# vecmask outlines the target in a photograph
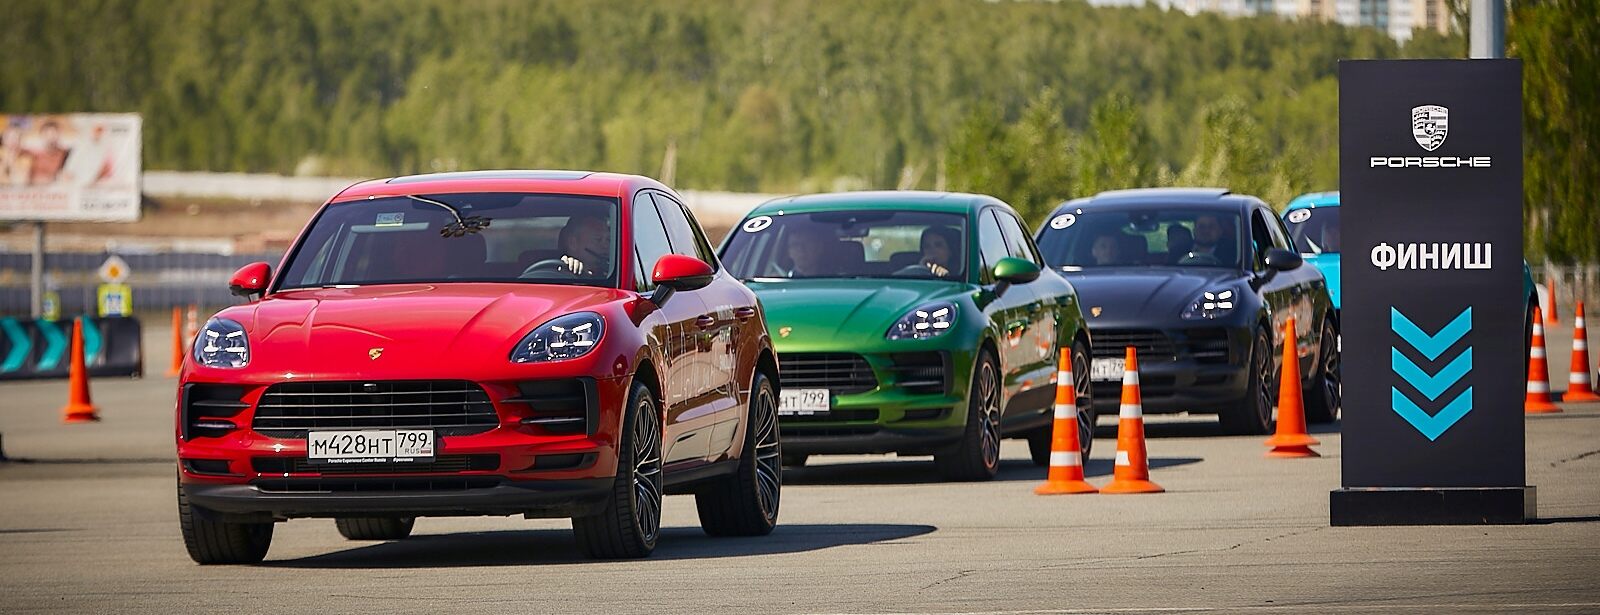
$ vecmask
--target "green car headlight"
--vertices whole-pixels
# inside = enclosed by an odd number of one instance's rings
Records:
[[[953,326],[957,312],[957,306],[950,302],[934,302],[919,306],[899,318],[887,331],[886,338],[891,340],[910,339],[925,339],[935,337],[949,331]]]

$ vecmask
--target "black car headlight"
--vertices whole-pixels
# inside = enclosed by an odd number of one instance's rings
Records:
[[[242,325],[232,320],[220,318],[212,318],[202,328],[195,340],[192,355],[196,362],[203,366],[229,369],[245,367],[249,363],[250,353],[247,335]]]
[[[554,318],[533,330],[518,343],[510,355],[510,361],[517,363],[543,362],[576,358],[585,355],[597,346],[604,333],[603,319],[599,314],[591,312],[580,312]]]
[[[942,334],[952,329],[957,313],[957,306],[950,302],[934,302],[918,306],[899,318],[887,331],[886,338],[891,340],[910,339],[928,339]]]
[[[1230,313],[1238,306],[1243,293],[1242,289],[1234,287],[1227,287],[1218,289],[1204,291],[1190,303],[1180,316],[1185,319],[1215,319]]]

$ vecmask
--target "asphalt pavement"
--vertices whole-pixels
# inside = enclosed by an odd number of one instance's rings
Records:
[[[151,378],[96,380],[93,391],[104,420],[92,425],[62,425],[57,414],[66,397],[62,381],[0,384],[0,433],[12,462],[0,464],[0,612],[485,613],[650,612],[654,613],[1279,612],[1600,612],[1600,404],[1565,405],[1566,413],[1527,418],[1527,471],[1539,497],[1539,522],[1518,526],[1329,528],[1327,492],[1339,486],[1340,440],[1336,425],[1319,429],[1321,459],[1264,459],[1261,438],[1222,437],[1208,418],[1150,418],[1152,478],[1169,490],[1159,495],[1038,497],[1031,492],[1045,471],[1030,464],[1021,441],[1007,441],[1000,479],[985,483],[939,483],[928,459],[869,456],[815,458],[813,465],[787,473],[779,529],[764,538],[709,538],[699,531],[690,495],[668,497],[661,545],[650,560],[590,562],[579,553],[566,521],[511,518],[420,519],[411,540],[372,543],[345,541],[327,519],[280,523],[266,563],[244,567],[198,567],[185,555],[176,520],[171,434],[175,381],[161,376],[166,361],[157,342],[146,362]],[[1114,432],[1103,424],[1087,472],[1097,485],[1109,479]],[[1570,347],[1551,332],[1552,363]]]

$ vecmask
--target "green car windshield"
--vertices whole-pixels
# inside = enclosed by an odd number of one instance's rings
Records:
[[[1339,207],[1323,207],[1292,210],[1284,217],[1293,242],[1299,252],[1307,255],[1340,252]]]
[[[1230,212],[1179,207],[1129,210],[1123,209],[1100,211],[1084,210],[1056,215],[1048,221],[1038,239],[1038,244],[1047,262],[1053,267],[1075,269],[1107,267],[1161,266],[1240,267],[1239,240],[1241,231],[1239,215]]]
[[[960,214],[906,211],[851,210],[749,217],[734,230],[722,252],[722,261],[734,275],[744,280],[822,278],[907,278],[965,280],[966,271],[966,218]]]

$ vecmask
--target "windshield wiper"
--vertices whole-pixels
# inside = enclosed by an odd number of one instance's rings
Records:
[[[441,237],[459,237],[469,234],[475,234],[490,226],[492,220],[482,216],[474,216],[462,217],[456,208],[444,202],[409,194],[404,196],[417,201],[437,206],[449,212],[456,221],[446,225],[440,230]]]

